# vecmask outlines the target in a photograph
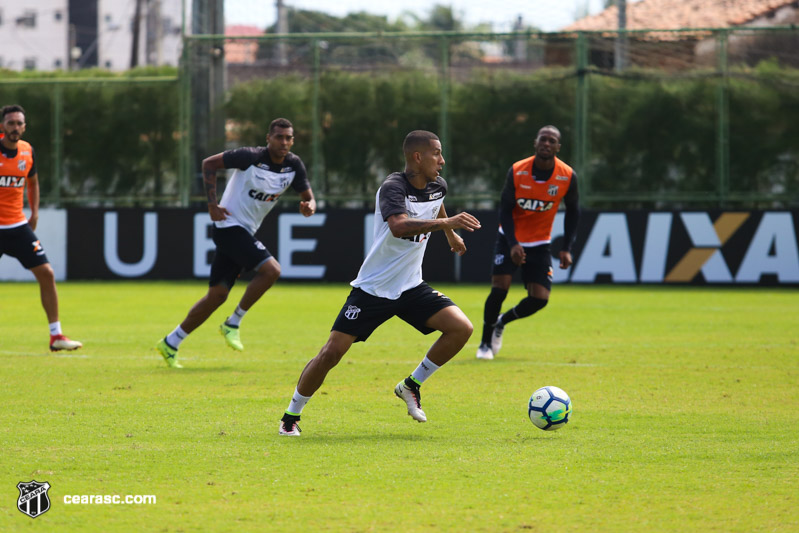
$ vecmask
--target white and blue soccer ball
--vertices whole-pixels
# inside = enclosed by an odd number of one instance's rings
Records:
[[[572,403],[567,393],[558,387],[552,386],[545,386],[535,391],[530,398],[528,406],[528,414],[530,419],[535,426],[544,430],[555,430],[559,429],[569,422],[570,417],[572,410]]]

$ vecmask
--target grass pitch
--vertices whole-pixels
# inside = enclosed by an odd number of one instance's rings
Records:
[[[325,342],[334,317],[348,294],[347,285],[277,284],[245,318],[242,326],[243,354],[229,350],[216,329],[242,294],[237,285],[227,303],[180,347],[183,370],[168,369],[152,346],[175,326],[206,289],[203,283],[60,283],[61,315],[66,334],[85,342],[81,351],[51,355],[47,350],[47,327],[35,283],[0,285],[0,446],[0,531],[8,531],[636,531],[798,531],[799,522],[799,290],[555,286],[549,306],[534,317],[509,325],[501,354],[494,362],[474,359],[487,286],[433,285],[457,301],[478,329],[464,350],[423,385],[423,404],[430,422],[416,424],[391,390],[414,369],[432,341],[396,318],[377,330],[367,343],[357,343],[304,410],[301,438],[279,438],[276,429],[303,367]],[[526,403],[534,389],[551,383],[569,392],[575,409],[571,423],[558,432],[542,432],[527,420]],[[18,481],[50,482],[51,510],[33,520],[16,509]],[[155,505],[67,505],[64,495],[157,495]],[[523,293],[514,287],[507,303],[516,302]]]

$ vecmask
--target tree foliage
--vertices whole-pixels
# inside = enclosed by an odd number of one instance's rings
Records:
[[[730,72],[730,78],[706,77],[671,79],[642,75],[626,78],[598,76],[589,77],[588,157],[580,179],[592,192],[620,198],[603,205],[632,207],[622,196],[631,193],[679,193],[707,199],[720,187],[718,170],[719,94],[724,89],[729,100],[729,190],[734,193],[781,194],[799,198],[799,90],[799,71],[766,61],[756,68]],[[360,73],[331,68],[322,71],[319,89],[320,142],[317,159],[313,150],[313,80],[297,75],[280,75],[237,85],[228,94],[224,112],[227,118],[229,146],[263,145],[270,120],[281,115],[295,123],[295,150],[305,161],[318,194],[370,201],[386,174],[403,169],[401,142],[409,130],[426,129],[439,133],[443,90],[438,70],[402,69]],[[134,84],[136,72],[128,84],[68,84],[61,87],[63,98],[62,197],[75,202],[90,197],[168,197],[178,191],[177,161],[181,139],[178,121],[178,84]],[[446,114],[450,133],[443,148],[447,164],[443,173],[459,196],[497,197],[510,164],[532,153],[535,134],[543,125],[552,124],[562,130],[561,158],[572,164],[577,150],[574,126],[577,77],[567,68],[547,68],[534,71],[472,70],[470,77],[449,79]],[[20,84],[0,84],[0,102],[22,104],[27,110],[28,131],[24,137],[35,146],[44,199],[53,187],[53,85],[26,85],[24,74],[4,72],[4,79],[20,78]]]
[[[719,123],[718,96],[720,78],[683,79],[590,77],[588,160],[582,178],[591,180],[591,190],[607,195],[681,193],[710,198],[719,188],[716,153]],[[516,161],[532,154],[534,137],[539,128],[552,123],[562,131],[562,159],[573,163],[576,86],[576,77],[565,75],[562,69],[542,69],[533,73],[476,71],[468,79],[451,82],[448,112],[450,139],[443,152],[447,161],[444,173],[461,194],[498,193],[508,167]],[[322,174],[316,177],[331,194],[371,196],[387,173],[403,169],[400,147],[404,135],[412,129],[427,129],[438,132],[441,100],[440,79],[426,71],[404,71],[381,74],[364,74],[330,70],[323,74],[320,95]],[[734,78],[729,82],[730,106],[730,191],[776,193],[799,192],[799,98],[791,85],[781,82],[796,72],[766,65],[745,78]],[[280,90],[281,79],[234,87],[230,99],[229,118],[246,123],[248,109],[238,101],[269,101],[269,94]],[[302,102],[309,102],[310,82],[293,78],[289,92]],[[308,160],[310,146],[298,142],[296,149]],[[307,116],[296,115],[302,125],[307,123]]]
[[[178,113],[178,82],[156,84],[137,82],[137,78],[156,76],[175,76],[176,69],[168,67],[159,68],[145,67],[120,75],[97,69],[80,71],[37,73],[3,72],[3,80],[19,79],[20,83],[0,86],[0,102],[19,103],[26,109],[27,130],[24,137],[34,146],[42,191],[45,200],[53,189],[54,162],[53,115],[55,90],[61,91],[63,104],[62,119],[63,129],[59,133],[63,157],[61,172],[64,178],[61,184],[61,197],[67,200],[78,200],[88,197],[134,196],[143,197],[177,193]],[[48,84],[26,85],[24,81],[31,78],[41,81],[51,78],[54,82],[66,78],[92,78],[92,82],[85,84]],[[126,83],[105,84],[99,81],[104,78],[131,81]]]
[[[465,24],[450,6],[434,4],[425,18],[407,11],[397,20],[392,22],[385,16],[374,15],[364,12],[350,13],[343,17],[338,17],[319,11],[287,8],[288,32],[293,34],[310,33],[387,32],[420,31],[457,31],[467,29]],[[338,40],[323,43],[327,50],[326,57],[330,64],[345,65],[357,64],[367,60],[372,64],[400,64],[404,56],[414,48],[402,43],[389,45],[379,40],[366,44],[362,39],[350,43]],[[311,50],[306,44],[278,43],[274,41],[260,42],[257,56],[260,60],[273,61],[278,59],[279,49],[282,45],[289,61],[293,64],[310,61]],[[428,57],[436,61],[441,55],[436,45],[424,48]],[[277,34],[277,22],[266,30],[266,34]]]

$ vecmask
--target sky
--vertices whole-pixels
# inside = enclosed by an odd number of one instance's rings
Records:
[[[284,4],[294,8],[321,11],[336,16],[342,16],[352,12],[364,11],[374,14],[388,16],[389,20],[395,20],[405,11],[413,12],[425,19],[435,4],[451,6],[457,15],[470,27],[484,22],[491,24],[493,32],[511,31],[518,16],[522,15],[525,25],[535,26],[545,31],[557,31],[573,22],[587,8],[589,15],[603,11],[604,0],[284,0]],[[226,25],[238,24],[253,25],[263,29],[275,23],[276,15],[275,0],[225,0],[224,8]]]

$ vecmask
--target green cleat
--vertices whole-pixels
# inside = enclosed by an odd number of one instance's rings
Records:
[[[177,349],[173,348],[167,343],[165,338],[159,341],[156,345],[155,348],[162,356],[169,367],[174,368],[184,368],[177,360]]]
[[[233,349],[237,351],[243,351],[244,347],[240,339],[239,328],[228,325],[227,323],[223,323],[220,327],[219,330],[222,335],[225,339],[226,343]]]

